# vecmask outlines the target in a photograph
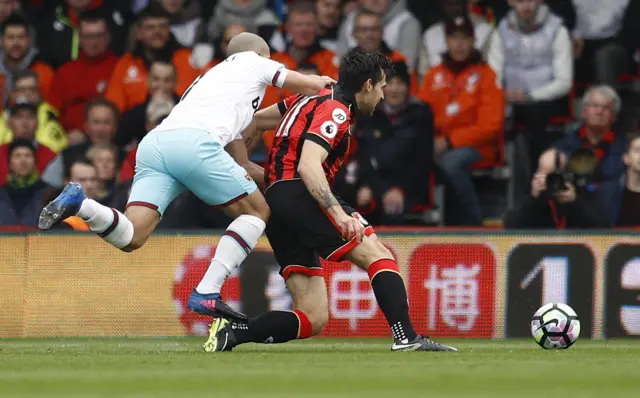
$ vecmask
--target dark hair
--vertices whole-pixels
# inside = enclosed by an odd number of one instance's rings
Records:
[[[625,153],[628,153],[631,149],[632,145],[638,140],[640,140],[640,134],[638,133],[632,133],[627,136],[627,143]]]
[[[116,121],[120,119],[120,112],[117,106],[112,102],[103,98],[99,97],[94,99],[87,103],[85,107],[85,120],[88,119],[88,116],[91,110],[95,107],[103,106],[111,109],[113,113],[114,117]]]
[[[85,156],[80,156],[78,157],[72,161],[69,167],[65,172],[65,176],[64,176],[66,180],[70,180],[71,178],[71,171],[73,167],[74,166],[80,164],[78,165],[83,165],[91,167],[95,169],[96,169],[95,165]]]
[[[38,81],[38,76],[33,70],[29,69],[23,69],[15,74],[12,86],[12,89],[15,90],[19,81],[25,79],[32,78],[36,80],[36,85]]]
[[[316,14],[316,10],[315,5],[312,1],[306,0],[298,0],[290,4],[287,8],[287,15],[290,15],[294,13],[311,13]]]
[[[344,55],[341,61],[339,71],[339,80],[338,85],[347,95],[353,95],[361,90],[365,82],[370,79],[374,85],[383,79],[383,75],[389,75],[392,71],[392,64],[389,58],[377,52],[367,52],[357,49],[353,49]]]
[[[25,17],[18,13],[14,11],[2,24],[2,36],[6,33],[7,28],[13,26],[19,26],[24,27],[27,35],[30,35],[29,25]]]
[[[170,19],[171,14],[158,4],[152,3],[140,11],[137,16],[137,23],[141,25],[144,20],[152,18],[163,18]]]
[[[84,22],[93,23],[103,21],[108,27],[107,18],[102,10],[96,9],[93,10],[89,10],[81,13],[78,19],[80,23]]]

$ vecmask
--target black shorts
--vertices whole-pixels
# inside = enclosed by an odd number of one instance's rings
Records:
[[[292,271],[312,276],[322,276],[323,272],[319,262],[319,257],[331,261],[341,261],[346,254],[358,244],[355,238],[348,241],[343,238],[340,230],[309,192],[301,180],[284,180],[276,183],[268,188],[264,195],[271,210],[271,215],[265,231],[280,267],[282,276],[286,279]],[[365,234],[370,235],[374,233],[373,228],[353,208],[336,196],[336,198],[345,212],[360,220],[365,227]]]

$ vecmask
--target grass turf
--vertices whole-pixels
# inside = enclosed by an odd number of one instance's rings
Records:
[[[459,353],[391,353],[389,340],[345,339],[317,339],[280,345],[246,345],[231,353],[206,354],[200,351],[201,339],[48,339],[0,340],[0,397],[203,397],[376,397],[393,398],[416,397],[582,397],[635,397],[640,392],[640,341],[580,341],[567,351],[544,351],[531,340],[487,341],[483,340],[445,341],[460,348]]]

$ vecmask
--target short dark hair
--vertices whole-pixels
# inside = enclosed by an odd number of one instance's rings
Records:
[[[84,22],[93,23],[102,21],[108,26],[106,15],[102,11],[98,9],[90,10],[81,13],[78,19],[80,23]]]
[[[137,23],[142,24],[144,20],[152,18],[161,18],[170,19],[171,14],[158,4],[156,3],[152,3],[140,11],[137,16]]]
[[[312,1],[308,0],[298,0],[290,4],[287,8],[287,14],[290,15],[294,13],[312,13],[316,16],[316,9],[315,5]]]
[[[376,84],[383,79],[383,76],[388,75],[392,72],[392,64],[389,58],[377,52],[367,52],[357,49],[353,49],[344,55],[340,63],[338,85],[347,95],[353,95],[361,90],[364,84],[367,80],[371,79],[373,84]]]
[[[2,24],[2,36],[6,33],[7,28],[14,26],[19,26],[24,27],[27,35],[30,35],[29,23],[27,22],[26,18],[19,13],[13,12]]]
[[[101,97],[94,99],[87,103],[85,107],[85,120],[88,119],[88,116],[91,110],[95,107],[103,106],[111,109],[113,113],[115,119],[117,122],[120,118],[120,112],[117,106],[112,102]]]
[[[627,136],[627,143],[625,153],[628,153],[631,149],[632,145],[638,140],[640,140],[640,133],[632,133]]]
[[[38,75],[33,70],[29,69],[25,69],[16,73],[13,81],[12,88],[14,90],[16,89],[17,85],[20,80],[32,78],[36,80],[36,85],[38,82]]]
[[[64,176],[66,180],[70,180],[71,178],[71,171],[74,165],[84,165],[96,169],[96,166],[85,156],[80,156],[78,157],[72,161],[67,170],[65,170],[65,176]]]

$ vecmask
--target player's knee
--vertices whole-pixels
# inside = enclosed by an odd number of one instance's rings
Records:
[[[394,258],[389,249],[379,240],[375,234],[374,234],[364,238],[362,242],[348,256],[351,261],[362,268],[366,268],[371,264],[381,259],[386,259],[384,258],[392,259]]]
[[[313,336],[320,334],[323,330],[327,323],[329,318],[328,309],[324,308],[325,309],[317,309],[307,314],[308,317],[311,324],[312,332]]]

